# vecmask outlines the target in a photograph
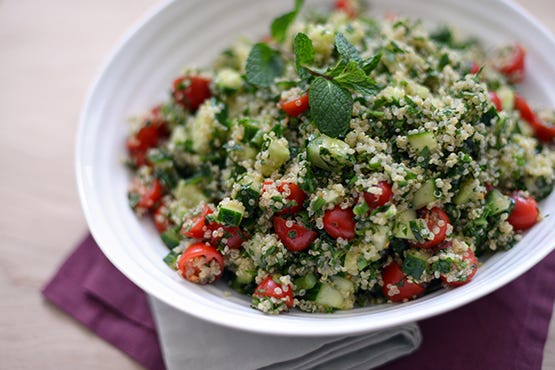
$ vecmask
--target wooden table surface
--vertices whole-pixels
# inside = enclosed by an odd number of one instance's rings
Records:
[[[141,369],[136,363],[43,300],[39,291],[79,240],[86,234],[87,228],[78,200],[74,171],[74,143],[79,113],[87,90],[102,61],[124,32],[154,4],[156,0],[95,0],[81,1],[59,0],[42,1],[20,0],[0,0],[0,109],[2,116],[0,127],[0,168],[2,172],[0,184],[0,293],[0,369]],[[521,4],[555,32],[555,3],[551,0],[518,0]],[[544,369],[555,369],[555,320],[552,320],[548,342],[545,349]]]

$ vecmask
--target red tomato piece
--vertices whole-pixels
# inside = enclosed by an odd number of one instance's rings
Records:
[[[195,112],[201,104],[212,96],[210,88],[211,80],[198,76],[182,76],[173,81],[173,90],[172,94],[175,102],[192,112]]]
[[[496,67],[498,71],[507,77],[508,81],[515,83],[521,82],[523,80],[525,73],[525,58],[526,52],[524,48],[519,44],[515,44],[510,50],[509,55],[502,57],[503,61],[498,65]]]
[[[309,99],[308,94],[303,94],[303,95],[295,99],[287,101],[281,101],[280,106],[288,115],[293,117],[297,117],[304,112],[309,109]]]
[[[169,209],[166,203],[162,203],[155,211],[153,216],[154,222],[156,228],[160,234],[164,233],[172,224],[171,220],[169,218]]]
[[[537,202],[532,196],[524,196],[521,192],[516,192],[511,195],[511,197],[514,201],[514,207],[509,216],[508,221],[516,231],[521,231],[526,230],[533,226],[537,222],[539,214]]]
[[[240,249],[243,242],[248,240],[248,236],[245,231],[241,229],[237,226],[223,226],[217,223],[210,223],[208,227],[212,230],[216,230],[221,227],[223,231],[222,235],[217,237],[211,236],[211,244],[216,245],[222,244],[232,249]]]
[[[533,130],[535,135],[539,140],[544,142],[548,142],[552,141],[555,137],[555,126],[544,123],[532,110],[524,98],[516,94],[515,93],[514,104],[514,108],[518,110],[521,118],[527,122]]]
[[[473,62],[472,62],[470,66],[469,73],[473,74],[477,74],[480,70],[480,66],[477,63]]]
[[[127,139],[127,150],[137,166],[141,166],[146,164],[146,152],[151,148],[158,146],[161,140],[169,135],[169,133],[166,122],[163,119],[160,106],[156,106],[151,111],[150,116],[146,118],[140,129],[132,136]]]
[[[276,212],[277,215],[293,214],[299,211],[303,208],[304,201],[306,200],[307,196],[300,188],[296,183],[290,182],[281,182],[277,187],[278,192],[283,195],[289,193],[286,197],[287,203],[282,209]],[[267,189],[273,185],[273,180],[264,180],[262,187],[262,193],[269,190]]]
[[[461,274],[462,274],[458,280],[451,281],[450,282],[446,276],[442,275],[440,277],[443,282],[449,286],[456,287],[464,285],[471,281],[477,270],[479,265],[479,263],[474,253],[471,249],[467,249],[469,250],[463,255],[463,262],[465,263],[465,267]]]
[[[162,197],[164,192],[164,188],[160,183],[158,179],[154,179],[149,187],[142,185],[138,187],[139,201],[137,204],[137,208],[140,208],[148,210],[152,210],[158,202]]]
[[[392,186],[386,181],[380,181],[377,185],[382,191],[380,195],[372,194],[373,193],[364,192],[364,198],[369,208],[372,210],[382,206],[389,202],[393,196]]]
[[[273,221],[274,229],[276,234],[288,250],[295,252],[306,250],[318,235],[315,231],[308,229],[302,225],[290,220],[286,220],[280,217],[275,217]]]
[[[344,12],[348,17],[353,19],[357,17],[357,12],[353,4],[353,0],[336,0],[334,4],[334,10]]]
[[[201,239],[205,239],[206,232],[209,228],[205,217],[213,213],[212,209],[209,205],[205,205],[199,214],[189,219],[185,220],[181,229],[181,233],[185,236],[190,238]]]
[[[289,308],[293,307],[294,303],[293,290],[291,285],[287,284],[283,284],[280,282],[276,282],[277,279],[272,276],[268,276],[257,286],[253,294],[253,297],[260,298],[274,298],[280,300]]]
[[[397,262],[393,261],[383,269],[382,274],[383,285],[382,290],[383,294],[390,300],[394,302],[401,302],[405,300],[409,300],[422,294],[425,289],[422,285],[408,280],[406,275]]]
[[[502,111],[502,109],[503,109],[501,100],[497,94],[495,92],[491,91],[490,90],[489,95],[490,99],[493,104],[498,112]]]
[[[190,245],[179,258],[177,265],[178,271],[182,277],[192,282],[199,284],[208,284],[213,282],[222,276],[224,269],[224,261],[223,257],[218,250],[207,243],[200,242]]]
[[[282,210],[275,213],[279,215],[286,214],[291,214],[295,213],[299,211],[303,208],[303,204],[307,197],[307,196],[300,188],[296,183],[286,182],[280,184],[277,188],[280,193],[286,193],[288,189],[290,194],[286,198],[289,204],[285,206]]]
[[[433,239],[418,243],[413,243],[416,247],[423,248],[430,248],[435,246],[441,243],[445,240],[448,226],[450,223],[449,217],[447,215],[440,207],[434,207],[429,210],[426,207],[418,211],[419,217],[425,220],[428,228],[434,235]]]
[[[341,209],[338,205],[334,209],[328,210],[325,213],[323,220],[325,231],[334,239],[342,238],[348,240],[355,238],[355,229],[356,223],[354,219],[354,214],[351,208]]]

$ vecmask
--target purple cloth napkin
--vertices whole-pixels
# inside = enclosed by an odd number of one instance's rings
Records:
[[[99,249],[93,238],[89,234],[65,262],[51,281],[47,284],[42,293],[47,299],[72,316],[102,338],[124,352],[147,368],[154,370],[164,370],[165,368],[155,326],[145,294],[114,267]]]
[[[555,251],[520,278],[484,298],[445,314],[419,322],[424,338],[422,347],[411,355],[380,368],[383,370],[449,369],[454,370],[479,369],[540,369],[555,295]],[[104,256],[89,235],[62,266],[56,275],[43,291],[44,296],[103,338],[136,360],[148,369],[164,369],[160,347],[148,303],[145,294],[118,271]]]

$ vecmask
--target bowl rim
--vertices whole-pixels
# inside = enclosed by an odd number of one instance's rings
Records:
[[[201,307],[201,302],[195,309],[187,310],[165,295],[160,295],[154,285],[141,278],[137,271],[123,265],[108,245],[110,241],[105,236],[97,224],[87,196],[88,183],[86,177],[86,170],[83,166],[84,146],[84,133],[96,91],[109,67],[120,55],[129,41],[133,39],[140,30],[170,6],[178,0],[164,0],[149,9],[146,13],[129,28],[110,51],[97,72],[87,92],[81,111],[76,135],[75,156],[74,166],[80,204],[91,233],[102,251],[114,266],[135,284],[151,296],[178,310],[204,320],[217,324],[245,331],[262,334],[298,336],[308,337],[353,334],[360,334],[420,320],[453,310],[490,293],[502,287],[527,271],[555,249],[555,242],[548,248],[543,249],[532,258],[518,265],[511,273],[512,278],[495,280],[477,293],[469,290],[468,294],[461,296],[455,303],[441,304],[436,304],[424,310],[414,310],[402,317],[398,317],[394,320],[384,320],[365,326],[360,326],[360,321],[346,326],[337,325],[325,326],[317,324],[322,321],[315,317],[315,324],[308,327],[299,327],[299,331],[291,331],[289,325],[279,325],[279,320],[273,320],[278,324],[269,326],[262,325],[268,322],[269,315],[260,314],[259,325],[245,325],[243,320],[234,320],[234,313],[219,311],[212,308]],[[509,0],[495,0],[500,4],[508,8],[521,17],[537,32],[547,39],[551,44],[555,45],[555,38],[550,31],[519,5]],[[432,298],[436,294],[427,295]],[[294,322],[299,317],[293,317]]]

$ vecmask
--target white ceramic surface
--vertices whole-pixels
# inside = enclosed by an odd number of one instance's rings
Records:
[[[222,284],[211,286],[200,286],[189,283],[180,278],[163,263],[162,259],[167,252],[150,222],[139,221],[129,209],[126,196],[130,175],[123,165],[128,118],[144,111],[165,99],[172,80],[185,65],[206,65],[223,49],[241,36],[260,37],[268,32],[268,25],[273,17],[288,10],[293,1],[253,0],[233,0],[219,1],[183,0],[163,3],[129,32],[105,63],[89,94],[81,116],[77,142],[76,167],[80,198],[91,232],[107,257],[128,277],[145,291],[177,309],[216,323],[244,330],[272,334],[302,336],[315,336],[362,333],[425,318],[453,309],[487,294],[516,278],[537,263],[555,247],[555,217],[549,217],[533,228],[512,250],[494,255],[479,270],[472,282],[462,287],[447,291],[443,290],[408,303],[376,306],[329,314],[309,314],[296,312],[270,317],[250,308],[247,298],[234,293],[229,297],[223,293],[232,291]],[[522,87],[523,93],[534,103],[555,107],[555,39],[533,19],[512,3],[498,0],[469,1],[447,0],[374,0],[372,11],[378,13],[389,11],[424,19],[431,24],[449,24],[470,35],[479,37],[486,45],[516,41],[525,45],[528,51],[528,75]],[[544,214],[555,214],[555,194],[541,204]],[[328,6],[329,1],[308,1],[307,6]]]

